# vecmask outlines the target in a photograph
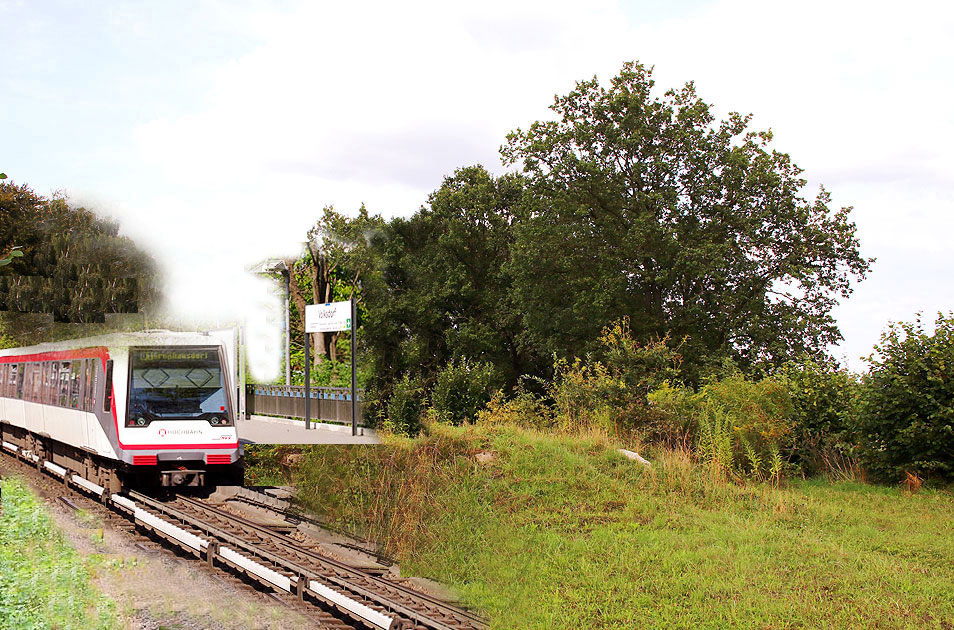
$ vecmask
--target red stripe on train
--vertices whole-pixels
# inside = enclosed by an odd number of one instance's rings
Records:
[[[93,347],[81,349],[43,352],[35,354],[23,355],[10,355],[0,357],[0,363],[14,363],[32,361],[41,361],[71,359],[98,358],[105,360],[108,359],[108,349],[105,347]]]

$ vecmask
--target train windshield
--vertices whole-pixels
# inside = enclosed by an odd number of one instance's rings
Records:
[[[158,419],[207,419],[216,424],[226,422],[229,416],[227,409],[228,404],[224,378],[218,350],[213,348],[172,347],[167,348],[130,349],[130,384],[128,414],[128,424],[141,426]]]

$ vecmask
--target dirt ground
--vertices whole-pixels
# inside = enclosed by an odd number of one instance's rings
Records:
[[[182,629],[237,630],[257,629],[266,630],[313,626],[314,624],[295,611],[285,608],[267,595],[226,575],[213,573],[195,561],[181,557],[151,541],[141,541],[137,544],[129,533],[112,529],[100,516],[84,511],[76,512],[55,501],[50,509],[58,526],[77,550],[89,559],[95,569],[94,578],[96,585],[113,600],[130,630]]]

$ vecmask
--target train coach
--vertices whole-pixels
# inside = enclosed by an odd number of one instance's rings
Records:
[[[242,483],[243,470],[242,451],[235,429],[236,409],[234,375],[227,342],[216,334],[161,331],[114,334],[0,351],[0,447],[58,471],[69,471],[113,493],[128,487],[190,487]]]

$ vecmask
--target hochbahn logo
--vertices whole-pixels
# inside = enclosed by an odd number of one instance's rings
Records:
[[[158,434],[161,438],[167,435],[167,433],[173,435],[201,435],[202,431],[195,429],[169,429],[161,428],[158,430]]]

